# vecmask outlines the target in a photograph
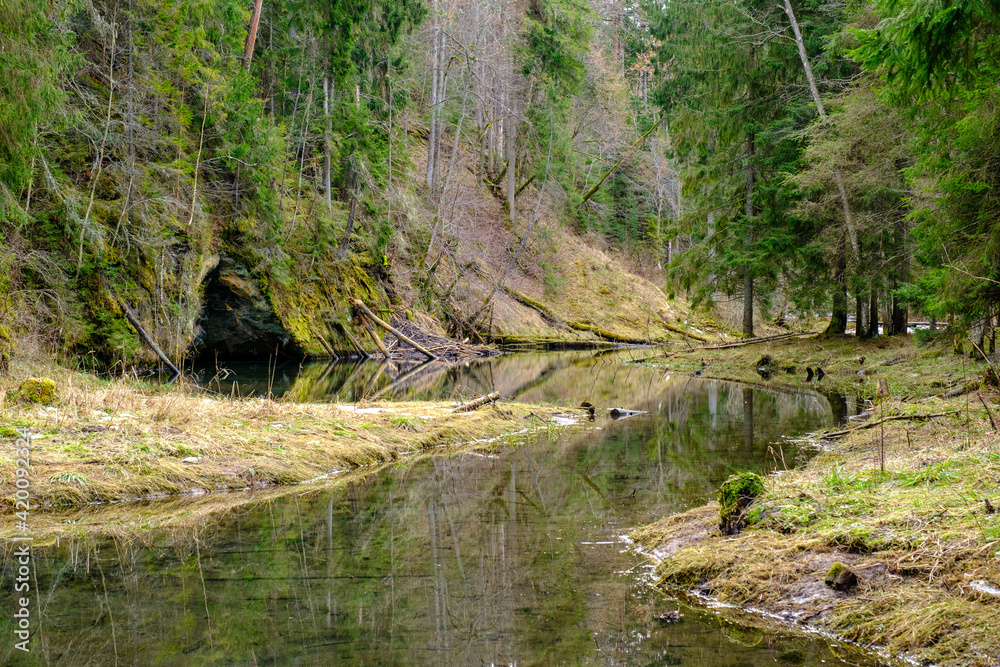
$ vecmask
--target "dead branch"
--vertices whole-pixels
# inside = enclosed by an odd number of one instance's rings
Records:
[[[989,420],[991,424],[994,431],[1000,430],[998,428],[997,423],[992,412],[989,407],[982,395],[981,392],[977,392],[977,396],[983,405]]]
[[[928,414],[902,415],[896,415],[883,418],[874,422],[867,423],[857,427],[840,431],[829,432],[822,434],[822,438],[827,439],[837,438],[845,436],[856,431],[865,430],[882,424],[886,422],[900,420],[922,420],[936,418],[961,413],[957,410]]]
[[[500,396],[499,392],[492,392],[484,396],[481,396],[466,403],[460,405],[452,411],[456,413],[468,412],[473,411],[485,404],[494,402],[499,400]]]
[[[400,340],[404,342],[433,360],[437,360],[438,357],[389,324],[379,318],[359,299],[355,299],[353,304],[357,307],[373,322],[394,335]]]
[[[146,331],[124,301],[119,300],[119,303],[127,319],[140,336],[157,355],[166,366],[174,373],[171,382],[179,376],[181,372]]]

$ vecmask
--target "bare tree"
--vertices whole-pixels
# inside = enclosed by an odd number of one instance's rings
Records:
[[[262,7],[262,0],[255,0],[255,2],[248,29],[242,61],[243,68],[249,69],[254,49]]]

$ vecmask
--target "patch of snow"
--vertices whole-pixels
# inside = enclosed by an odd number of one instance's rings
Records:
[[[974,580],[968,583],[972,588],[978,592],[997,597],[1000,597],[1000,588],[986,580]]]
[[[352,405],[338,405],[337,407],[342,410],[353,412],[357,414],[378,414],[389,410],[382,408],[373,407],[369,408],[362,408]]]
[[[574,425],[577,423],[577,419],[560,415],[555,415],[551,418],[556,424],[561,426]]]

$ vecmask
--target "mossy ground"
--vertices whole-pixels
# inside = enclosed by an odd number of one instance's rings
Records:
[[[895,397],[877,405],[869,424],[889,416],[907,416],[869,429],[852,423],[845,438],[821,441],[825,449],[804,467],[768,477],[766,492],[748,509],[746,529],[738,536],[721,537],[717,526],[718,504],[699,508],[636,531],[635,540],[661,560],[659,571],[663,587],[700,590],[728,603],[770,611],[795,624],[808,624],[866,645],[882,646],[892,653],[944,665],[994,665],[1000,662],[1000,598],[988,591],[1000,585],[1000,514],[988,513],[985,500],[1000,501],[1000,439],[975,393],[944,400],[933,395],[982,375],[984,366],[953,356],[950,348],[919,348],[904,338],[868,343],[835,338],[793,341],[677,356],[655,363],[697,366],[705,355],[704,375],[750,379],[755,362],[765,351],[775,357],[776,365],[795,364],[800,372],[774,376],[769,382],[804,386],[802,368],[819,363],[829,373],[822,383],[867,395],[875,394],[875,377],[885,376]],[[823,582],[832,565],[839,560],[859,575],[860,585],[846,592],[832,590]],[[996,415],[998,397],[995,390],[982,395]],[[855,369],[882,364],[867,378],[857,377]],[[920,419],[919,415],[945,413],[940,417]]]
[[[507,402],[456,415],[450,402],[371,403],[361,406],[330,404],[304,404],[265,399],[232,399],[206,394],[194,388],[150,385],[133,379],[99,380],[87,375],[49,368],[60,387],[60,396],[52,407],[9,402],[0,408],[0,480],[6,502],[13,503],[16,431],[27,428],[33,435],[31,446],[31,494],[43,508],[163,496],[188,492],[254,488],[301,483],[329,473],[377,464],[429,448],[481,440],[545,426],[558,409]]]

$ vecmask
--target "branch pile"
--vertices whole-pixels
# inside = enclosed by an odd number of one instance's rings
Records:
[[[403,318],[393,318],[392,323],[393,327],[434,354],[438,359],[452,363],[468,359],[495,356],[499,354],[494,348],[467,344],[425,330],[414,323]],[[423,360],[423,355],[405,343],[400,342],[394,334],[389,334],[382,340],[393,360],[404,358],[417,357]]]

